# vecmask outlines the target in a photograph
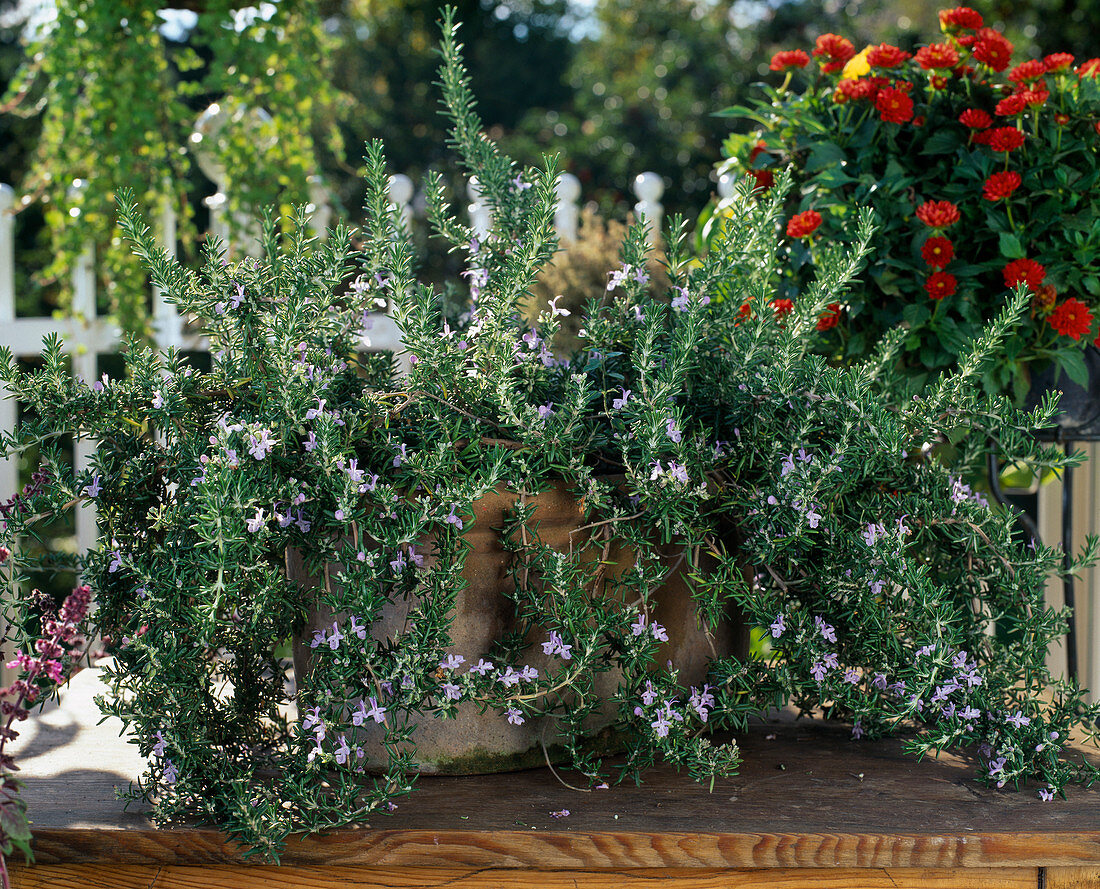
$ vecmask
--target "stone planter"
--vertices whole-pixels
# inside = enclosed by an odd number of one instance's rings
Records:
[[[550,747],[554,733],[549,718],[529,720],[522,725],[512,725],[494,709],[482,713],[475,703],[463,702],[455,719],[422,718],[414,734],[417,771],[426,774],[481,774],[538,766],[545,761],[543,741]],[[462,533],[471,546],[462,575],[468,584],[457,595],[449,650],[463,655],[470,664],[487,655],[495,640],[515,626],[514,603],[504,593],[513,587],[508,572],[512,556],[503,548],[499,529],[520,496],[511,492],[495,492],[474,503],[474,519]],[[704,632],[682,568],[676,567],[654,598],[656,605],[649,616],[668,630],[669,641],[662,645],[656,659],[659,664],[669,660],[680,670],[681,685],[701,685],[712,657],[748,654],[748,628],[733,614],[714,631]],[[567,552],[571,536],[576,547],[590,531],[576,531],[583,523],[582,505],[563,483],[525,499],[536,506],[531,522],[543,544]],[[338,616],[322,606],[311,610],[305,632],[294,640],[293,656],[297,676],[309,670],[311,651],[309,643],[316,630],[329,628]],[[410,610],[418,605],[415,596],[402,601],[388,603],[370,631],[380,641],[399,633]],[[380,770],[388,761],[381,745],[382,727],[371,723],[355,740],[365,748],[367,769]],[[606,582],[633,565],[634,553],[612,543],[604,566],[592,558],[592,571],[604,570]],[[592,742],[605,748],[617,746],[605,730],[615,720],[612,706],[591,716],[588,728]],[[544,676],[552,661],[541,650],[544,634],[532,639],[519,661],[538,668]],[[289,578],[317,589],[320,580],[304,572],[300,553],[290,550],[287,561]],[[615,690],[621,677],[614,670],[597,677],[597,691],[605,698]],[[669,545],[666,553],[670,567],[682,561],[683,549]],[[430,553],[430,545],[417,548]]]

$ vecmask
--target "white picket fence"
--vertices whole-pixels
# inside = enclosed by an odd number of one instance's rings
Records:
[[[14,194],[12,187],[0,184],[0,345],[8,347],[17,359],[40,356],[43,337],[54,331],[63,337],[63,350],[71,355],[73,374],[89,383],[98,377],[98,355],[116,352],[121,341],[121,331],[96,312],[96,281],[94,248],[89,244],[72,271],[73,317],[58,320],[51,317],[15,317]],[[206,337],[191,332],[176,308],[153,291],[153,324],[158,347],[200,352],[209,349]],[[576,241],[579,214],[580,182],[568,172],[559,180],[555,223],[562,242]],[[660,200],[664,187],[658,174],[646,172],[635,177],[636,213],[647,220],[651,241],[658,237],[662,212]],[[399,331],[389,315],[378,313],[361,343],[362,351],[401,350]],[[78,552],[85,552],[96,545],[97,533],[94,503],[85,503],[78,509],[75,520]],[[390,196],[405,221],[412,225],[414,188],[410,178],[400,173],[390,179]],[[483,201],[475,179],[468,184],[468,217],[475,232],[483,236],[491,224],[490,209]],[[220,188],[206,203],[211,211],[211,232],[227,242],[230,226],[225,214],[225,196]],[[0,498],[9,499],[19,488],[18,459],[0,460]],[[312,224],[319,233],[323,231],[331,215],[323,188],[314,180],[312,191]],[[157,238],[175,256],[176,219],[171,208],[164,208],[157,217]],[[16,425],[17,405],[0,383],[0,428],[11,433]],[[86,438],[75,442],[74,464],[78,472],[88,469],[96,443]]]

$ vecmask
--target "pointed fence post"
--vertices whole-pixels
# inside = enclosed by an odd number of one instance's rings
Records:
[[[307,180],[310,198],[310,204],[307,209],[310,213],[310,226],[315,237],[322,240],[327,238],[328,229],[333,215],[330,193],[321,176],[315,174],[310,176]]]
[[[655,247],[661,242],[661,229],[663,210],[660,199],[664,191],[664,185],[660,176],[653,172],[643,172],[636,177],[633,183],[633,190],[639,199],[634,208],[637,219],[646,223],[647,229],[647,242],[651,247]]]
[[[734,194],[737,178],[734,174],[727,172],[719,176],[717,187],[718,194],[721,199],[727,199]]]
[[[413,181],[407,175],[399,173],[390,176],[388,183],[388,194],[391,204],[396,207],[399,221],[404,225],[406,229],[411,231],[414,212],[411,203],[415,191]]]
[[[156,339],[160,349],[183,348],[183,324],[176,305],[165,300],[161,291],[154,284],[153,291],[153,316]],[[171,257],[175,258],[177,254],[177,219],[170,191],[166,189],[166,194],[158,219],[158,235],[161,243]]]
[[[14,262],[14,220],[13,209],[15,201],[14,190],[8,185],[0,183],[0,324],[7,325],[15,320]],[[8,500],[18,489],[19,458],[0,459],[0,499]],[[6,388],[0,382],[0,429],[8,433],[14,432],[17,416],[17,402],[8,396]]]
[[[579,207],[578,203],[581,192],[580,182],[575,175],[565,172],[560,175],[556,187],[557,201],[554,214],[554,222],[557,233],[561,242],[572,244],[576,242],[578,237]]]
[[[95,254],[94,244],[88,243],[78,258],[72,274],[74,324],[73,329],[75,335],[69,343],[73,373],[91,385],[98,373],[98,360]],[[82,554],[94,548],[98,538],[96,504],[91,502],[79,506],[74,517],[78,552]],[[92,457],[96,449],[96,441],[81,437],[74,440],[74,472],[78,474],[90,468]],[[69,190],[70,198],[76,203],[85,184],[78,179]]]
[[[487,203],[483,202],[483,197],[479,181],[476,176],[471,177],[467,185],[467,193],[471,201],[468,207],[471,228],[474,235],[480,239],[484,239],[490,232],[492,225],[492,218],[491,211]]]

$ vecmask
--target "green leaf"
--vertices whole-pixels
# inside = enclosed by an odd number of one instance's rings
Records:
[[[832,166],[838,166],[846,162],[847,158],[846,154],[842,148],[833,142],[823,142],[815,145],[806,161],[804,172],[808,174],[816,172]]]
[[[1002,255],[1007,258],[1012,259],[1023,258],[1027,255],[1019,239],[1015,234],[1009,233],[1001,233],[999,236],[999,248]]]
[[[711,116],[721,118],[747,118],[766,125],[767,121],[758,110],[739,105],[735,105],[717,112],[713,112]]]
[[[967,351],[970,344],[971,339],[955,320],[949,317],[940,317],[931,327],[938,334],[942,346],[953,355],[960,355]]]
[[[15,799],[0,806],[0,831],[7,838],[16,843],[27,842],[31,839],[30,825],[26,813],[26,806],[22,799]]]
[[[945,128],[937,131],[929,138],[921,152],[922,155],[935,155],[953,153],[961,144],[958,134],[949,129]]]
[[[915,303],[905,305],[902,311],[902,316],[905,321],[909,323],[911,327],[917,327],[922,325],[929,319],[931,312],[927,305]]]
[[[1089,376],[1082,349],[1072,347],[1059,350],[1054,355],[1055,362],[1065,371],[1072,381],[1083,387],[1088,387],[1089,381]]]

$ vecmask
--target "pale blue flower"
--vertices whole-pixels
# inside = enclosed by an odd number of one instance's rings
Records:
[[[101,477],[97,474],[93,476],[92,484],[84,487],[83,492],[92,498],[98,497],[101,492]]]
[[[266,520],[263,508],[258,508],[254,516],[247,520],[247,530],[251,533],[255,533],[259,531],[264,527]]]

